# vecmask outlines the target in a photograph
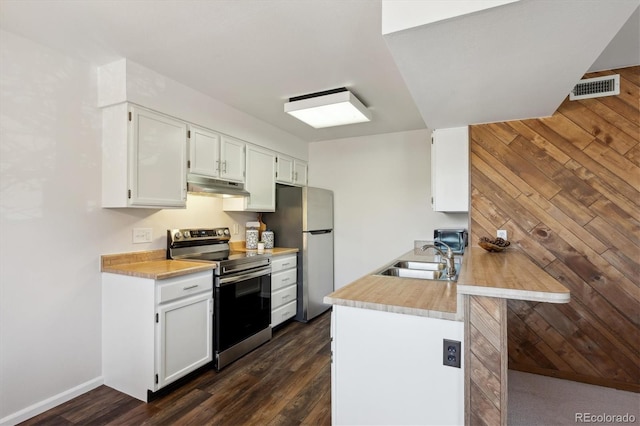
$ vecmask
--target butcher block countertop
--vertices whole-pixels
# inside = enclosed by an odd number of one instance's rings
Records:
[[[554,278],[534,263],[521,251],[514,249],[508,249],[502,252],[490,252],[478,247],[469,247],[465,253],[461,270],[457,283],[458,292],[462,294],[501,298],[556,303],[568,303],[570,299],[570,291]]]
[[[101,272],[113,273],[151,279],[160,280],[193,273],[216,269],[217,263],[192,261],[174,260],[166,259],[166,250],[152,250],[137,252],[105,255],[101,256]],[[277,248],[263,251],[267,255],[275,256],[295,253],[299,252],[297,248]],[[257,252],[257,250],[246,250],[243,243],[231,243],[231,250],[238,252]]]
[[[515,249],[510,249],[497,253],[490,253],[479,247],[469,247],[465,252],[457,282],[435,281],[377,275],[373,272],[335,291],[324,298],[324,303],[444,319],[463,321],[462,295],[476,295],[500,298],[559,303],[567,303],[570,298],[569,290],[535,264],[523,253]],[[391,264],[399,260],[432,260],[433,258],[415,254],[413,250],[394,260]]]
[[[215,269],[218,264],[191,261],[171,260],[166,259],[166,250],[152,250],[139,252],[105,255],[101,256],[101,272],[112,273],[159,280]]]
[[[376,270],[371,275],[367,275],[335,291],[324,298],[324,303],[360,308],[443,319],[463,321],[462,309],[458,310],[458,297],[455,282],[445,281],[427,281],[420,279],[375,275]],[[433,261],[433,256],[416,255],[413,250],[392,261],[400,260]]]

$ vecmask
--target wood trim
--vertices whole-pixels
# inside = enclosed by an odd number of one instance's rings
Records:
[[[507,379],[508,348],[507,341],[507,301],[504,299],[480,296],[465,296],[465,425],[507,425],[508,386]]]

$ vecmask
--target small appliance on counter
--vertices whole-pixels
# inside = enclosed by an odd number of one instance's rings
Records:
[[[434,241],[438,242],[442,242],[448,246],[452,249],[453,253],[458,254],[463,254],[468,243],[468,233],[467,229],[455,228],[446,228],[442,229],[434,229]]]

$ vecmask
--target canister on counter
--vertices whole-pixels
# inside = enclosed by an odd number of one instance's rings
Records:
[[[267,229],[267,230],[263,231],[262,234],[262,240],[264,243],[264,248],[267,249],[273,249],[274,247],[274,235],[273,231]]]
[[[246,231],[246,249],[257,249],[258,245],[258,229],[252,228],[247,228]]]

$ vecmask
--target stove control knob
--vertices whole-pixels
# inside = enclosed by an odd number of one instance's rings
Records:
[[[217,231],[217,235],[220,236],[222,236],[224,232],[222,229],[218,229]]]
[[[174,235],[174,239],[177,240],[181,239],[182,235],[180,232],[176,232]]]
[[[229,236],[230,234],[229,229],[227,228],[225,228],[223,232],[225,236]]]
[[[190,236],[190,231],[184,231],[183,234],[185,238],[189,238],[191,235]]]

